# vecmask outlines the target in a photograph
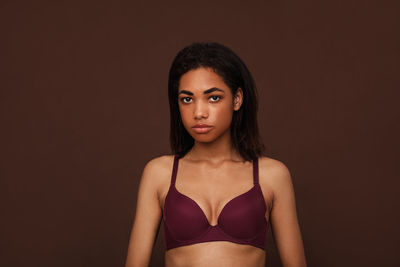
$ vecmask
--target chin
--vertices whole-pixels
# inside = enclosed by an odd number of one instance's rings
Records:
[[[222,135],[210,134],[195,134],[191,136],[193,137],[193,138],[196,142],[205,143],[211,143],[218,140],[218,139],[222,137]]]
[[[196,136],[192,138],[197,142],[201,142],[206,143],[211,142],[215,140],[215,138],[203,136]]]
[[[196,142],[207,143],[212,142],[216,139],[215,136],[207,134],[193,134],[195,135],[191,135]]]

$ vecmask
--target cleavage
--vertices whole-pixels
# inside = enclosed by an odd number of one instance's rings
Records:
[[[231,193],[229,197],[223,197],[224,201],[212,201],[212,203],[208,203],[205,201],[197,201],[198,197],[193,198],[193,194],[187,194],[178,188],[175,182],[175,190],[180,194],[186,197],[191,201],[193,201],[200,210],[210,226],[218,226],[218,220],[225,208],[231,201],[235,200],[239,197],[248,193],[253,190],[254,184],[252,183],[244,189],[236,190],[239,191],[233,194]],[[219,192],[222,191],[214,188],[213,193],[209,192],[211,190],[205,190],[209,196],[216,195],[220,195]],[[212,199],[212,197],[204,197],[201,199]],[[205,212],[204,206],[206,207],[210,212]],[[210,213],[211,213],[211,218],[215,220],[210,221],[209,217]],[[217,214],[214,217],[213,214]]]

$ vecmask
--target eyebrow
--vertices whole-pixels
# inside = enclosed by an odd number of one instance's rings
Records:
[[[225,93],[224,90],[214,87],[206,90],[204,90],[203,94],[207,94],[211,93],[215,91],[220,91],[224,93]],[[179,95],[181,94],[194,95],[191,91],[186,90],[182,90],[177,94]]]

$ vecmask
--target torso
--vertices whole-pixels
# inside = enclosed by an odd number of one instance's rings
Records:
[[[200,207],[206,216],[210,225],[216,225],[218,217],[225,205],[231,200],[237,196],[247,191],[253,187],[252,162],[227,162],[223,163],[218,166],[213,166],[209,163],[191,162],[181,157],[175,185],[176,189],[183,194],[193,199]],[[265,251],[259,248],[249,245],[238,244],[225,241],[213,241],[178,247],[166,251],[165,256],[165,266],[195,266],[205,266],[209,267],[218,266],[265,266]],[[165,160],[164,170],[165,174],[159,187],[158,194],[160,209],[164,210],[165,198],[170,187],[173,159],[173,155],[163,156]],[[259,171],[259,181],[267,208],[265,215],[266,220],[269,221],[270,211],[272,206],[273,194],[272,183],[269,183],[265,172]],[[259,170],[268,164],[272,164],[275,160],[267,157],[259,158]]]

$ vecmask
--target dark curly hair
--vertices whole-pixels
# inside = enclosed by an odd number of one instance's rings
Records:
[[[243,102],[241,108],[233,113],[233,116],[230,130],[232,143],[235,148],[245,160],[251,160],[264,154],[266,149],[260,138],[257,120],[257,113],[258,107],[256,86],[252,77],[248,69],[244,63],[232,50],[225,46],[214,42],[197,42],[185,47],[179,51],[172,63],[169,73],[168,87],[168,91],[170,111],[170,144],[173,154],[177,154],[181,156],[185,155],[194,145],[194,140],[186,130],[182,122],[178,104],[178,89],[181,76],[190,70],[196,69],[201,67],[210,68],[221,77],[231,90],[233,96],[235,95],[239,87],[243,90]]]

